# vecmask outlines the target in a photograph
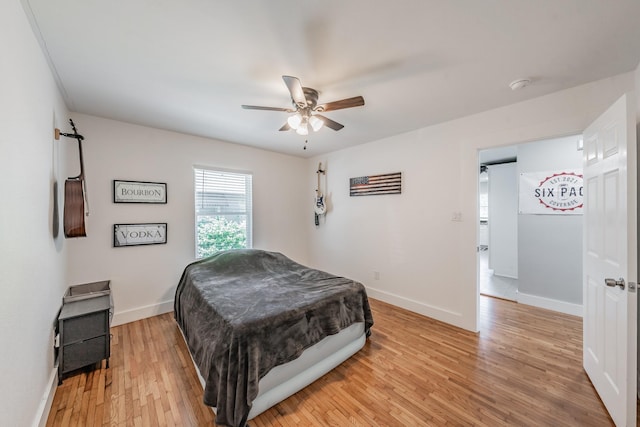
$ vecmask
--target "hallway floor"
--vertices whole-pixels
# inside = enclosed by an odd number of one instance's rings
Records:
[[[489,250],[482,250],[479,252],[480,260],[480,293],[484,295],[500,298],[513,301],[517,301],[518,285],[518,280],[516,279],[494,275],[492,270],[488,267]]]

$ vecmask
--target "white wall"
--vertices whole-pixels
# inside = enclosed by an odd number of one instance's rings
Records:
[[[69,252],[68,274],[70,285],[107,279],[111,280],[115,308],[114,325],[172,310],[175,288],[185,266],[194,259],[194,212],[193,165],[253,172],[253,246],[257,248],[279,251],[299,262],[308,263],[305,206],[313,187],[307,188],[305,159],[275,153],[238,145],[79,114],[73,114],[74,121],[85,138],[84,148],[85,170],[91,212],[87,222],[88,237],[68,240]],[[113,179],[167,182],[168,203],[164,205],[113,204]],[[113,224],[140,222],[168,222],[167,244],[159,245],[113,248]]]
[[[639,64],[634,73],[635,79],[636,94],[637,100],[637,106],[636,110],[637,124],[640,124],[640,64]],[[640,133],[637,133],[637,135],[640,135]]]
[[[493,270],[495,275],[518,279],[518,184],[516,162],[507,163],[488,166],[489,223],[489,260],[488,267]]]
[[[19,0],[0,1],[0,57],[0,217],[0,317],[2,350],[0,354],[0,363],[2,375],[0,389],[0,424],[8,426],[27,426],[39,423],[55,380],[53,348],[53,327],[66,285],[65,274],[65,247],[60,221],[54,222],[54,205],[61,203],[65,177],[64,162],[66,144],[53,139],[54,127],[64,126],[68,115]],[[57,182],[59,191],[55,198],[54,186]]]
[[[312,173],[320,160],[327,163],[327,190],[330,195],[330,210],[323,224],[317,229],[311,228],[311,259],[316,267],[360,280],[368,287],[370,295],[441,320],[472,330],[477,330],[477,226],[478,150],[524,142],[580,133],[594,119],[625,92],[634,89],[634,73],[628,73],[532,100],[343,150],[310,160],[307,166],[310,185],[316,177]],[[403,194],[393,196],[348,197],[348,179],[352,177],[397,171],[403,172]],[[453,212],[462,212],[462,222],[451,221]],[[374,280],[373,270],[380,272],[380,280]]]
[[[635,83],[637,100],[636,117],[637,130],[636,135],[639,144],[640,146],[640,63],[634,72],[635,78]],[[640,343],[640,316],[638,316],[637,339],[637,343]],[[638,385],[638,396],[640,399],[640,369],[638,369],[637,375],[638,379],[637,383]],[[637,351],[637,366],[640,367],[640,351]],[[640,250],[638,250],[638,265],[640,265]],[[640,214],[638,217],[638,230],[640,230]],[[640,149],[637,152],[638,157],[640,158]],[[638,298],[640,303],[640,292],[638,292]],[[640,165],[640,160],[636,163]],[[640,185],[637,186],[640,188]],[[640,197],[637,199],[640,200]],[[640,209],[637,211],[640,212]]]
[[[582,316],[582,255],[583,215],[536,215],[520,214],[518,222],[519,279],[518,286],[518,301],[561,311]],[[578,136],[570,136],[518,145],[518,174],[532,172],[556,171],[572,169],[582,169],[582,151],[577,150]]]

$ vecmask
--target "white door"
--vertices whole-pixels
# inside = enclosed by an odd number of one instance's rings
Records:
[[[584,317],[583,326],[583,363],[588,376],[617,426],[636,426],[636,332],[637,304],[635,285],[637,281],[636,172],[636,143],[634,98],[628,94],[617,101],[584,132],[584,176],[585,204],[583,258],[584,265],[583,290]]]

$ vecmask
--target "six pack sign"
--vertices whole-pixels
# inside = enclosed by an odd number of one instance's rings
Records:
[[[519,214],[556,214],[569,215],[582,214],[584,197],[583,176],[581,170],[565,170],[554,172],[520,173],[519,204]]]

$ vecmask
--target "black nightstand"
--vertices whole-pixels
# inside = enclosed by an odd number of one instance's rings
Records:
[[[109,368],[110,346],[110,315],[112,308],[110,291],[97,296],[85,297],[64,302],[58,318],[59,347],[58,368],[58,384],[62,383],[63,375],[74,370],[99,362],[106,359],[106,367]]]

